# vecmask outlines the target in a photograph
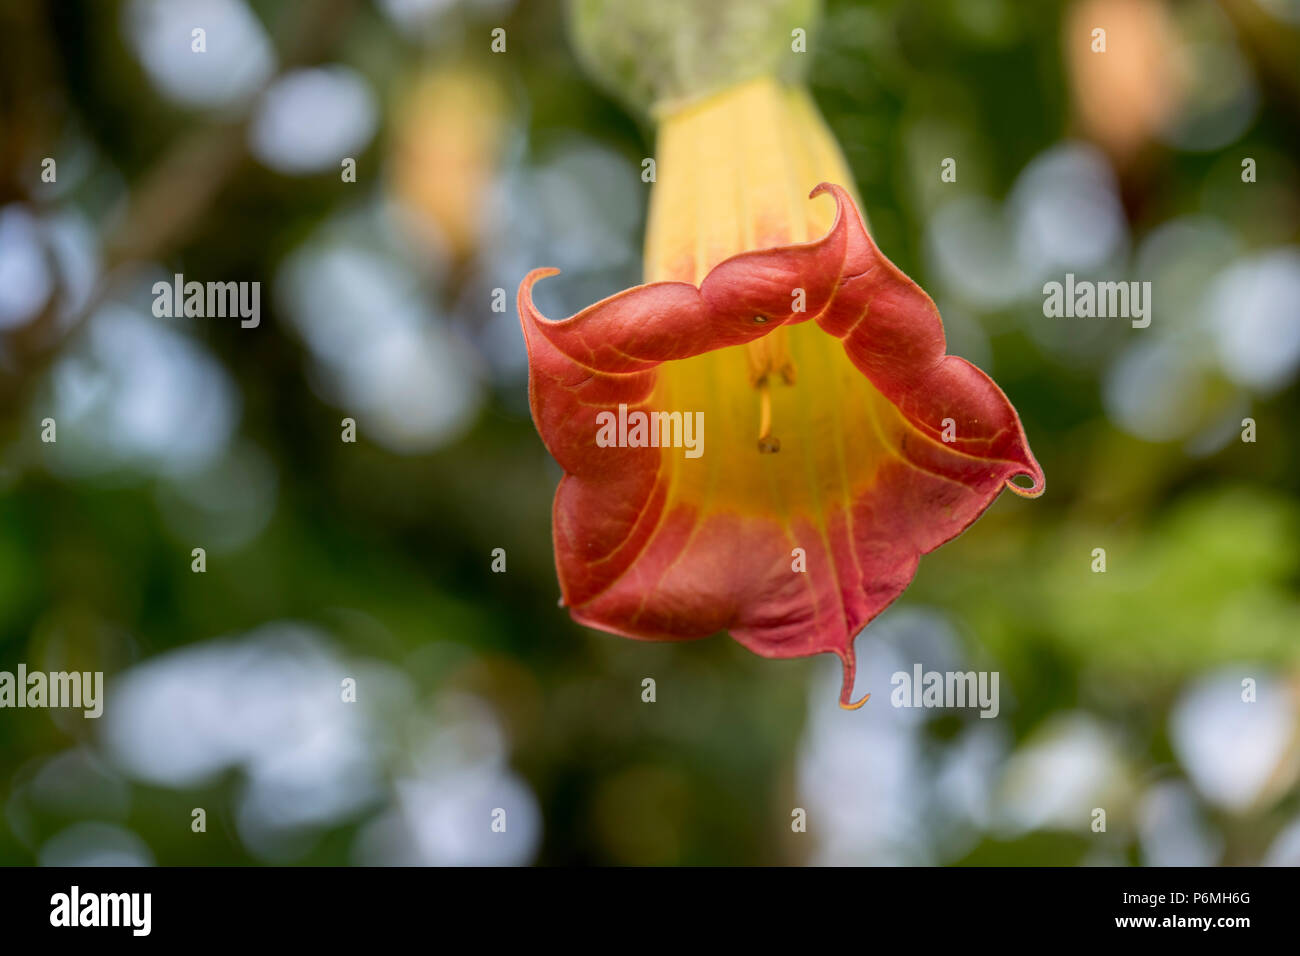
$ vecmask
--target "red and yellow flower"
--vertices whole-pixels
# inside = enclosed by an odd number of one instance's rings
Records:
[[[547,320],[533,304],[533,285],[557,270],[536,269],[521,282],[517,303],[529,354],[531,408],[540,436],[565,473],[554,499],[554,545],[563,601],[576,621],[617,634],[648,640],[689,640],[725,631],[757,654],[778,659],[833,652],[845,666],[841,705],[852,706],[855,634],[906,589],[921,557],[969,527],[1005,487],[1032,498],[1045,482],[1012,404],[988,376],[961,358],[947,355],[940,316],[932,300],[879,252],[862,219],[841,152],[805,90],[762,76],[658,115],[657,166],[645,252],[645,284],[625,290],[560,321]],[[708,439],[698,459],[672,447],[605,447],[597,441],[597,415],[628,411],[702,413]]]

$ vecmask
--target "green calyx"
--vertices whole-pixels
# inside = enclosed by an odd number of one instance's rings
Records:
[[[756,76],[770,75],[792,82],[803,77],[810,41],[820,14],[820,0],[585,0],[568,0],[568,18],[571,41],[586,71],[607,90],[639,112],[651,114],[660,106],[693,99]]]

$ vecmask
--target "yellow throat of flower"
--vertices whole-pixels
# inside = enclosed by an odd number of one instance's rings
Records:
[[[809,190],[825,180],[853,190],[851,173],[833,136],[805,89],[787,86],[767,77],[748,81],[685,105],[668,104],[654,111],[658,126],[656,180],[652,193],[645,251],[646,282],[675,280],[699,284],[714,266],[739,252],[811,241],[827,233],[834,220],[834,205],[827,200],[809,200]],[[746,346],[723,350],[717,358],[687,363],[714,378],[719,387],[743,373],[756,396],[758,452],[779,452],[782,443],[773,432],[773,390],[794,387],[800,373],[790,342],[802,330],[781,328]],[[675,368],[664,375],[663,399],[670,390],[682,397],[684,391],[671,385],[687,372]],[[826,349],[832,342],[816,343]]]

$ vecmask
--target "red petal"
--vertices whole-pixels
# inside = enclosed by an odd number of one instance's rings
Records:
[[[544,443],[565,471],[554,504],[554,547],[564,600],[578,622],[626,636],[662,640],[694,639],[725,630],[748,648],[770,658],[834,652],[846,666],[841,703],[849,707],[854,675],[853,636],[906,588],[921,556],[959,534],[987,508],[1004,485],[1025,496],[1041,495],[1045,482],[1013,407],[993,381],[964,359],[946,355],[941,319],[931,299],[878,251],[849,196],[839,187],[822,183],[811,195],[831,191],[839,208],[829,234],[814,242],[745,253],[718,264],[699,286],[669,281],[633,287],[562,321],[547,321],[532,304],[532,285],[557,269],[535,269],[522,282],[517,302],[530,358],[530,397],[533,416]],[[891,457],[876,464],[872,475],[846,477],[843,497],[816,515],[786,514],[729,503],[725,497],[702,504],[671,500],[670,449],[598,447],[596,417],[600,411],[648,410],[661,364],[744,343],[811,319],[841,342],[850,361],[907,421]],[[791,572],[791,547],[806,549],[807,573]],[[792,313],[792,289],[806,290],[806,312]],[[941,440],[946,418],[955,420],[956,441]],[[1016,476],[1029,476],[1031,487],[1014,484]]]

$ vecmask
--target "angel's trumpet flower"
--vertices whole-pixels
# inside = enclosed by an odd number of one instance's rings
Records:
[[[657,168],[645,253],[646,284],[613,295],[562,321],[546,320],[534,306],[533,287],[556,270],[535,269],[521,283],[517,302],[529,353],[531,408],[541,439],[565,471],[554,502],[554,547],[564,602],[578,622],[629,637],[656,640],[696,639],[724,630],[757,654],[780,659],[833,651],[844,662],[843,706],[853,699],[854,636],[909,585],[921,556],[962,532],[1007,487],[1026,496],[1040,495],[1045,483],[1012,405],[991,378],[961,358],[947,356],[941,320],[932,300],[878,251],[849,192],[850,174],[829,130],[803,88],[758,77],[658,116]]]

